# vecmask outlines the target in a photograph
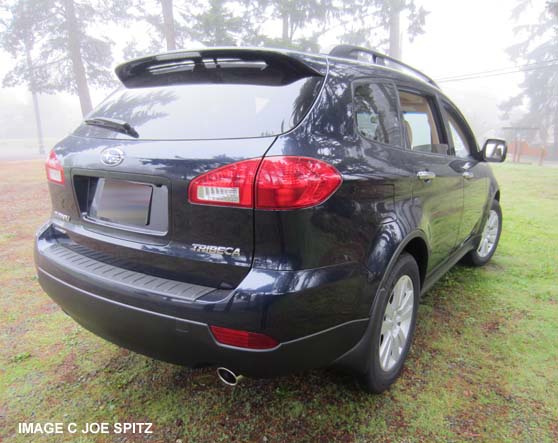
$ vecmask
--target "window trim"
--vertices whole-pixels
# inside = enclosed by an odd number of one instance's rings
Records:
[[[396,117],[398,121],[400,144],[386,143],[374,140],[364,135],[359,131],[356,113],[354,105],[355,103],[355,91],[356,87],[362,84],[387,84],[391,86],[396,94],[398,90],[396,83],[389,79],[374,77],[362,77],[351,81],[351,100],[353,127],[357,136],[371,143],[377,144],[385,147],[398,149],[401,150],[405,150],[405,144],[402,125],[400,107],[398,96],[394,103],[395,105]]]

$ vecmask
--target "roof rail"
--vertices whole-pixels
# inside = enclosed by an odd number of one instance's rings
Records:
[[[386,60],[392,65],[400,70],[406,70],[435,87],[440,89],[434,80],[425,74],[409,65],[401,61],[377,51],[357,46],[344,44],[336,46],[330,51],[329,55],[336,57],[353,59],[358,60],[357,53],[364,53],[372,56],[372,60],[374,64],[386,66]]]

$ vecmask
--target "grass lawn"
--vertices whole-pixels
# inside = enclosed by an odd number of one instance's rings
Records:
[[[46,441],[144,441],[146,435],[106,435],[82,437],[68,434],[51,437],[17,435],[17,422],[77,422],[79,427],[88,422],[154,422],[151,441],[190,442],[248,441],[263,442],[430,442],[462,441],[557,442],[558,434],[558,169],[499,164],[495,169],[501,185],[504,229],[498,251],[490,264],[481,270],[458,266],[430,291],[420,308],[416,338],[402,377],[390,391],[376,397],[359,391],[351,377],[328,370],[312,371],[274,380],[246,380],[234,390],[220,384],[212,369],[191,370],[159,362],[115,347],[79,327],[61,312],[39,288],[32,263],[33,232],[47,217],[50,205],[41,162],[0,162],[0,441],[13,442]]]

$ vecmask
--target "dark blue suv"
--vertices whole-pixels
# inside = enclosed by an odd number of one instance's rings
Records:
[[[397,379],[410,347],[420,298],[449,268],[462,259],[476,266],[485,264],[495,252],[501,230],[500,191],[487,162],[505,160],[507,147],[503,140],[488,140],[481,150],[461,113],[429,77],[395,59],[363,48],[339,45],[328,56],[269,49],[218,48],[172,52],[129,61],[115,70],[123,85],[96,108],[76,130],[53,148],[45,165],[53,207],[52,218],[37,232],[35,254],[40,284],[60,307],[85,328],[116,344],[151,357],[191,367],[216,366],[223,381],[235,385],[238,374],[265,378],[305,369],[333,365],[354,371],[370,392],[381,392]]]

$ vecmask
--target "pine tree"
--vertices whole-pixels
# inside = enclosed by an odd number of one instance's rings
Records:
[[[319,50],[318,40],[321,34],[325,31],[332,20],[338,16],[342,8],[342,3],[336,3],[332,0],[272,0],[268,3],[271,14],[271,18],[281,20],[281,37],[276,39],[266,38],[265,41],[267,45],[273,45],[302,50],[315,51]]]
[[[546,3],[544,10],[540,12],[537,23],[519,26],[515,27],[516,32],[523,40],[508,48],[509,55],[515,62],[525,65],[524,72],[524,79],[520,86],[522,92],[503,103],[501,107],[504,112],[504,118],[508,118],[511,111],[519,107],[527,107],[528,111],[516,124],[520,126],[538,127],[540,140],[546,145],[552,137],[551,152],[554,157],[558,157],[558,1],[553,0]],[[512,11],[512,18],[516,20],[530,5],[529,0],[520,0]]]
[[[37,2],[28,2],[20,2],[19,4],[5,5],[3,9],[8,19],[1,21],[0,46],[9,54],[15,58],[20,57],[24,72],[22,82],[26,84],[32,96],[33,107],[37,134],[38,150],[40,154],[44,154],[44,143],[40,109],[39,107],[38,92],[35,64],[32,53],[36,43],[36,37],[31,30],[31,25],[33,21],[33,14],[42,13],[40,9],[36,10]],[[11,86],[15,83],[10,81],[8,75],[3,82],[3,86]],[[39,20],[45,20],[46,16],[42,16]]]
[[[15,56],[15,65],[4,78],[4,86],[33,83],[33,91],[43,93],[51,93],[66,91],[78,95],[83,115],[87,114],[92,108],[89,86],[108,87],[116,84],[110,69],[112,61],[112,41],[105,36],[96,35],[94,31],[99,24],[119,20],[124,16],[125,2],[106,0],[81,1],[77,0],[17,0],[12,3],[6,29],[2,34],[3,47]],[[33,69],[29,70],[25,48],[25,38],[21,32],[26,32],[33,36]]]
[[[329,31],[331,25],[335,27],[340,24],[349,30],[342,37],[341,42],[364,45],[378,47],[389,45],[390,52],[397,57],[401,55],[400,34],[400,16],[406,13],[409,24],[407,31],[411,38],[423,32],[427,12],[421,7],[417,7],[414,0],[352,0],[348,1],[332,0],[158,0],[157,7],[146,6],[142,0],[136,0],[134,16],[136,20],[147,22],[155,32],[145,48],[132,39],[124,53],[128,58],[164,50],[163,40],[167,42],[167,49],[185,46],[187,42],[195,41],[207,46],[250,45],[280,47],[311,51],[320,51],[319,40],[323,33]],[[277,37],[270,36],[265,25],[277,20],[281,25],[281,34]]]
[[[262,13],[261,2],[250,0],[233,1],[229,0],[158,0],[155,8],[141,0],[135,0],[133,16],[136,21],[142,21],[148,23],[154,32],[146,45],[141,45],[135,38],[128,42],[124,51],[125,57],[130,58],[164,51],[166,41],[166,50],[182,48],[194,41],[206,46],[258,45],[263,43],[263,38],[260,33],[258,25],[261,21]]]
[[[346,43],[376,48],[385,51],[393,57],[400,59],[402,55],[401,37],[402,33],[400,23],[402,14],[406,14],[408,23],[406,34],[411,40],[424,32],[424,26],[428,12],[421,6],[417,6],[415,0],[354,0],[349,3],[345,3],[344,12],[342,19],[346,24],[347,31],[341,36],[341,42]]]
[[[180,15],[184,23],[188,23],[188,37],[192,40],[197,41],[207,46],[228,46],[251,45],[260,44],[262,40],[257,23],[261,20],[261,10],[256,2],[252,4],[248,2],[243,3],[227,0],[200,0],[188,13],[185,7]]]

